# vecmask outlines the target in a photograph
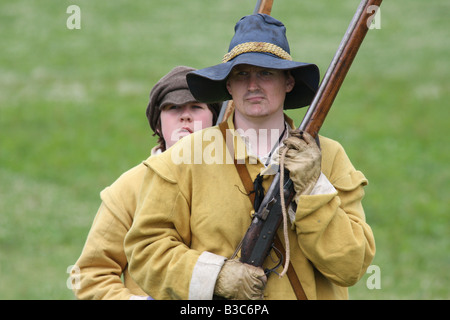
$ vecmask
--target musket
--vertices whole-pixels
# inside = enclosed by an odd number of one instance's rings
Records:
[[[220,124],[222,121],[226,121],[226,120],[233,111],[234,109],[234,104],[232,100],[228,100],[223,102],[221,108],[216,124]],[[273,6],[273,0],[258,0],[256,3],[253,13],[254,14],[261,13],[269,15],[271,14],[272,4]]]
[[[357,9],[355,14],[321,83],[316,94],[305,115],[303,120],[298,129],[307,132],[316,138],[338,92],[368,30],[371,22],[375,14],[373,13],[380,5],[383,0],[362,0]],[[275,236],[283,218],[282,213],[280,191],[280,173],[278,171],[258,210],[254,215],[250,226],[240,244],[241,254],[240,261],[260,268],[272,248]],[[290,204],[295,194],[292,180],[288,178],[283,181],[283,193],[286,207]]]

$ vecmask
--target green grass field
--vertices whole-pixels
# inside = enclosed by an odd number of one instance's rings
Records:
[[[150,90],[157,80],[177,64],[200,68],[219,63],[233,35],[236,21],[253,10],[255,1],[246,0],[208,1],[195,0],[109,1],[17,1],[0,2],[0,281],[0,299],[74,299],[66,284],[68,266],[74,264],[80,253],[100,201],[98,193],[126,170],[146,158],[154,142],[145,115]],[[370,181],[364,201],[367,219],[376,237],[377,253],[372,265],[379,267],[379,288],[371,288],[372,275],[368,274],[350,291],[351,299],[450,299],[450,289],[449,152],[450,24],[448,17],[450,2],[443,0],[385,0],[381,8],[380,29],[370,30],[320,133],[341,142],[357,168],[363,171]],[[275,1],[272,15],[285,23],[294,60],[316,63],[325,72],[358,5],[360,0]],[[70,16],[65,9],[73,3],[81,8],[81,29],[69,30],[65,23]],[[303,111],[288,113],[300,122]]]

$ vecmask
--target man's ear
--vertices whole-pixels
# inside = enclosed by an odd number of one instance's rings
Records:
[[[229,84],[229,80],[227,80],[226,83],[226,87],[229,94],[232,95],[231,90],[231,88]]]
[[[292,91],[295,85],[295,79],[289,71],[287,75],[286,86],[286,93],[288,93]]]

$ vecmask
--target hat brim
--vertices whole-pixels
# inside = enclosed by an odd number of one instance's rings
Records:
[[[166,94],[163,99],[160,103],[159,109],[161,110],[168,105],[183,105],[189,103],[195,102],[197,101],[191,93],[186,87],[186,89],[182,88],[184,89],[180,89],[173,91],[172,91]]]
[[[295,85],[292,91],[286,94],[284,109],[293,109],[303,107],[309,105],[314,97],[318,87],[320,76],[318,67],[314,64],[298,62],[281,59],[273,55],[264,53],[251,52],[242,54],[230,61],[206,68],[194,71],[187,74],[187,82],[193,96],[199,101],[207,103],[226,101],[232,99],[226,87],[226,81],[230,72],[235,66],[244,64],[266,68],[285,70],[290,70],[295,80]]]

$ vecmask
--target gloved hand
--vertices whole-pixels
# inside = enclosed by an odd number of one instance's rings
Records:
[[[289,138],[283,141],[284,146],[280,147],[279,150],[280,156],[286,148],[288,149],[284,161],[284,166],[289,172],[290,179],[293,181],[296,194],[295,200],[298,200],[298,197],[303,194],[309,194],[314,187],[321,173],[321,152],[314,138],[306,132],[301,132],[298,130],[291,131]]]
[[[241,262],[237,260],[226,260],[220,272],[215,285],[214,294],[221,297],[232,300],[262,300],[264,290],[267,280],[267,278],[262,268],[260,268],[247,264]]]

